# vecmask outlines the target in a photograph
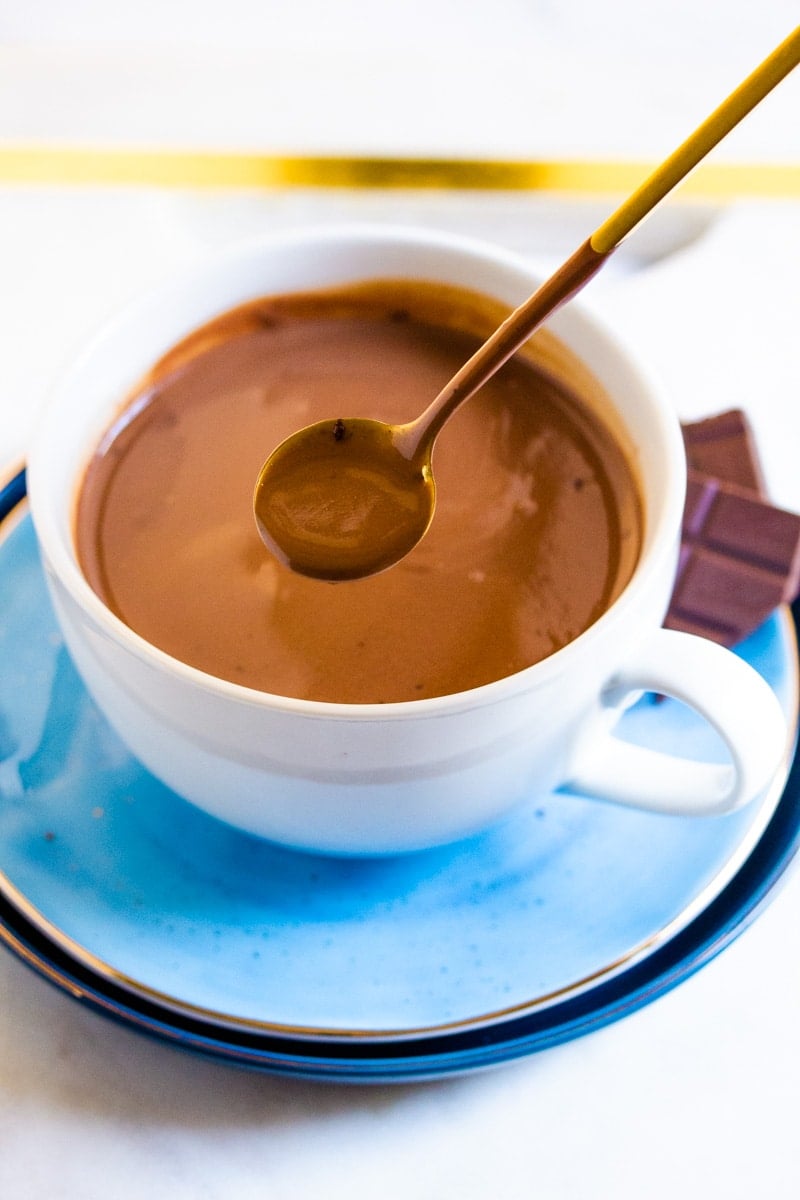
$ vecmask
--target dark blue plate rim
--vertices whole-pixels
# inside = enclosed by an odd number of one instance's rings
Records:
[[[782,796],[757,845],[731,881],[704,910],[649,957],[587,991],[542,1010],[498,1021],[489,1027],[414,1037],[395,1042],[306,1039],[270,1032],[223,1028],[203,1019],[177,1013],[143,997],[133,995],[71,958],[0,895],[0,940],[36,973],[92,1010],[163,1041],[217,1060],[272,1073],[322,1080],[383,1083],[430,1079],[489,1067],[572,1040],[618,1020],[657,999],[702,968],[748,928],[774,896],[800,846],[800,757],[795,754]],[[0,488],[0,520],[7,518],[26,495],[24,468]],[[800,601],[791,607],[795,629],[800,631]]]

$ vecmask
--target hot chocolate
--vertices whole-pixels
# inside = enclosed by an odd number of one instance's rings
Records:
[[[252,688],[291,697],[350,703],[405,701],[458,692],[507,676],[550,655],[595,622],[626,585],[638,557],[643,529],[639,491],[626,455],[597,415],[589,384],[577,392],[541,366],[534,352],[517,355],[448,423],[436,446],[437,510],[428,535],[402,563],[372,578],[336,584],[299,577],[268,554],[256,530],[250,499],[260,465],[273,446],[300,427],[324,417],[362,416],[397,422],[412,419],[494,327],[502,314],[476,296],[440,286],[384,281],[310,294],[271,297],[246,304],[203,327],[163,358],[124,406],[88,465],[76,508],[75,535],[82,570],[105,603],[136,632],[171,655],[201,670]]]

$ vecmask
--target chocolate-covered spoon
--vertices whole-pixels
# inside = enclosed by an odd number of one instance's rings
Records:
[[[281,443],[262,467],[254,493],[254,512],[261,537],[278,558],[300,574],[331,580],[351,579],[375,574],[402,559],[425,534],[434,513],[435,489],[431,460],[435,439],[448,418],[492,376],[555,310],[571,298],[594,276],[625,237],[751,109],[800,62],[800,30],[799,26],[639,187],[530,298],[514,311],[458,372],[422,414],[409,424],[396,425],[360,418],[338,418],[319,422],[300,430]]]

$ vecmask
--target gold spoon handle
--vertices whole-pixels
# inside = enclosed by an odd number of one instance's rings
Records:
[[[642,184],[578,249],[536,292],[510,315],[451,380],[419,418],[401,429],[395,443],[409,457],[428,452],[437,433],[452,413],[500,368],[546,318],[573,296],[593,277],[624,238],[778,83],[800,63],[800,29],[799,25]]]
[[[612,251],[633,229],[760,101],[800,63],[800,25],[757,67],[659,167],[654,170],[636,190],[589,238],[593,249],[602,254]]]

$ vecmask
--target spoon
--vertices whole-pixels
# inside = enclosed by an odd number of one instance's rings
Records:
[[[305,427],[282,442],[263,465],[254,492],[254,512],[261,539],[281,561],[300,574],[327,580],[357,579],[382,571],[402,559],[423,537],[432,520],[435,504],[435,485],[431,462],[434,441],[448,418],[489,379],[554,311],[574,296],[596,274],[631,230],[693,169],[712,148],[800,62],[800,30],[799,26],[639,187],[478,349],[418,418],[399,426],[362,418],[328,419]]]

